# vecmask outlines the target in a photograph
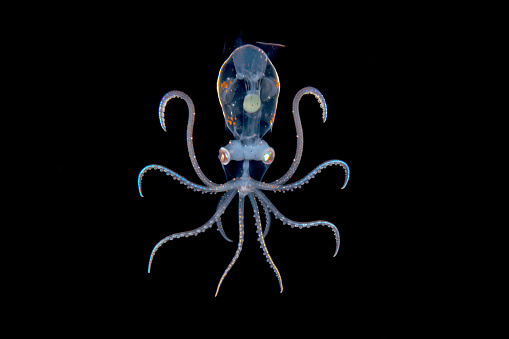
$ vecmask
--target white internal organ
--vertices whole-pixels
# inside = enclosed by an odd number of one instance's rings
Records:
[[[228,154],[228,161],[233,160],[237,161],[250,160],[262,161],[266,164],[270,164],[274,159],[275,154],[274,149],[270,147],[266,141],[260,140],[250,145],[243,144],[238,140],[232,140],[224,147],[220,148],[220,160],[224,157]]]
[[[244,110],[248,113],[253,113],[257,112],[260,108],[261,104],[260,96],[257,94],[250,94],[246,95],[243,102],[243,106]]]

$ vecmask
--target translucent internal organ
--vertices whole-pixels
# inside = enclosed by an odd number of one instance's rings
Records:
[[[280,87],[278,75],[272,63],[265,53],[260,48],[250,45],[245,45],[236,49],[224,63],[220,70],[217,82],[217,90],[226,125],[237,140],[244,140],[254,138],[261,138],[272,127],[275,117]]]
[[[261,106],[260,96],[257,94],[249,94],[245,96],[243,103],[243,108],[245,112],[250,113],[254,113],[258,111]]]

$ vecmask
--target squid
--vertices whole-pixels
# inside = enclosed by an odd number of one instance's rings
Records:
[[[148,273],[150,273],[155,256],[159,248],[168,242],[176,239],[198,235],[216,225],[219,232],[227,241],[232,242],[225,232],[220,218],[236,195],[238,195],[238,213],[239,235],[236,252],[219,280],[215,295],[217,296],[222,283],[240,255],[244,240],[244,212],[246,196],[253,209],[257,238],[264,256],[277,277],[281,294],[283,290],[281,275],[268,250],[265,242],[271,223],[271,214],[290,227],[307,228],[317,226],[326,226],[332,230],[336,244],[333,256],[337,255],[340,244],[340,235],[336,226],[331,222],[322,220],[307,222],[294,221],[283,215],[262,191],[284,192],[292,191],[307,183],[324,169],[330,166],[341,166],[346,174],[341,189],[345,188],[349,180],[350,172],[348,165],[342,160],[329,160],[319,165],[303,178],[292,183],[287,184],[297,169],[302,158],[304,141],[303,132],[299,110],[299,102],[304,95],[312,94],[321,106],[323,123],[327,118],[327,106],[323,95],[314,87],[304,87],[295,95],[292,106],[296,131],[297,145],[293,161],[287,172],[280,178],[272,182],[262,181],[264,175],[275,158],[275,150],[262,138],[268,131],[272,132],[280,90],[279,77],[271,61],[263,50],[253,45],[247,44],[235,49],[221,67],[217,81],[217,92],[227,128],[235,138],[219,149],[218,159],[225,173],[226,182],[221,184],[211,181],[203,172],[196,159],[193,143],[193,129],[195,118],[195,110],[193,102],[190,97],[181,91],[173,90],[164,95],[159,106],[159,121],[162,128],[166,133],[165,110],[168,102],[176,97],[185,101],[188,107],[187,142],[188,153],[194,170],[201,181],[200,185],[190,181],[172,170],[157,164],[148,165],[141,170],[138,177],[138,190],[142,198],[142,181],[146,173],[152,170],[158,170],[197,192],[214,194],[221,193],[216,211],[206,223],[199,227],[188,231],[171,234],[160,240],[154,247],[149,258]],[[264,211],[266,221],[263,229],[260,208]]]

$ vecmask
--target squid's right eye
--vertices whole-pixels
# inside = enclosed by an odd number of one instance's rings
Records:
[[[273,162],[275,155],[274,149],[271,147],[269,147],[263,152],[262,157],[262,162],[265,164],[270,164]]]
[[[222,147],[221,147],[219,151],[219,155],[218,157],[222,165],[226,165],[230,162],[231,156],[230,158],[230,153],[226,148]]]

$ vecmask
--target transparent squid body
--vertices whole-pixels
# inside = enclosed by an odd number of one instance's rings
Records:
[[[262,138],[272,127],[275,118],[280,86],[278,75],[272,63],[263,50],[251,45],[246,45],[236,49],[224,63],[220,70],[217,82],[217,90],[227,128],[231,131],[236,140],[231,141],[224,147],[220,149],[220,160],[228,180],[241,176],[244,168],[243,161],[249,161],[249,175],[256,180],[261,180],[264,174],[274,159],[275,152]]]
[[[236,49],[223,64],[220,70],[217,82],[217,90],[226,125],[235,138],[226,145],[220,148],[218,158],[225,172],[227,182],[223,184],[214,183],[206,177],[198,164],[194,151],[192,134],[195,116],[194,102],[184,93],[179,91],[171,91],[162,98],[159,109],[160,124],[165,132],[165,110],[167,102],[174,98],[181,98],[187,102],[189,114],[187,133],[187,144],[189,156],[195,171],[204,185],[193,183],[168,168],[158,165],[149,165],[142,169],[138,177],[138,189],[142,197],[142,179],[147,171],[155,169],[165,173],[189,188],[204,193],[222,193],[215,214],[203,225],[190,231],[175,233],[164,238],[157,243],[151,253],[148,266],[150,272],[156,251],[169,240],[197,235],[216,224],[220,233],[227,241],[232,242],[227,236],[222,226],[221,216],[237,193],[238,194],[239,236],[236,252],[220,279],[216,291],[216,297],[223,281],[241,253],[244,237],[244,203],[247,195],[253,209],[257,234],[261,249],[278,280],[281,293],[283,289],[281,276],[268,251],[265,242],[271,223],[271,214],[292,227],[306,228],[314,226],[328,226],[333,232],[336,242],[335,257],[338,251],[340,243],[339,233],[335,225],[327,221],[297,222],[284,217],[264,194],[263,190],[282,192],[301,187],[323,169],[333,165],[340,165],[346,172],[342,188],[346,187],[350,174],[348,165],[340,160],[330,160],[321,164],[303,178],[290,184],[285,184],[294,174],[301,160],[303,149],[303,132],[299,114],[299,102],[302,96],[309,94],[315,95],[322,109],[322,119],[325,123],[327,116],[327,108],[325,100],[320,92],[312,87],[305,87],[298,92],[293,101],[293,113],[297,136],[297,146],[294,159],[286,174],[277,180],[267,183],[262,181],[263,176],[275,158],[275,152],[262,137],[272,128],[275,118],[280,88],[279,77],[271,61],[261,49],[252,45],[245,45]],[[258,202],[264,210],[266,222],[263,230]]]

